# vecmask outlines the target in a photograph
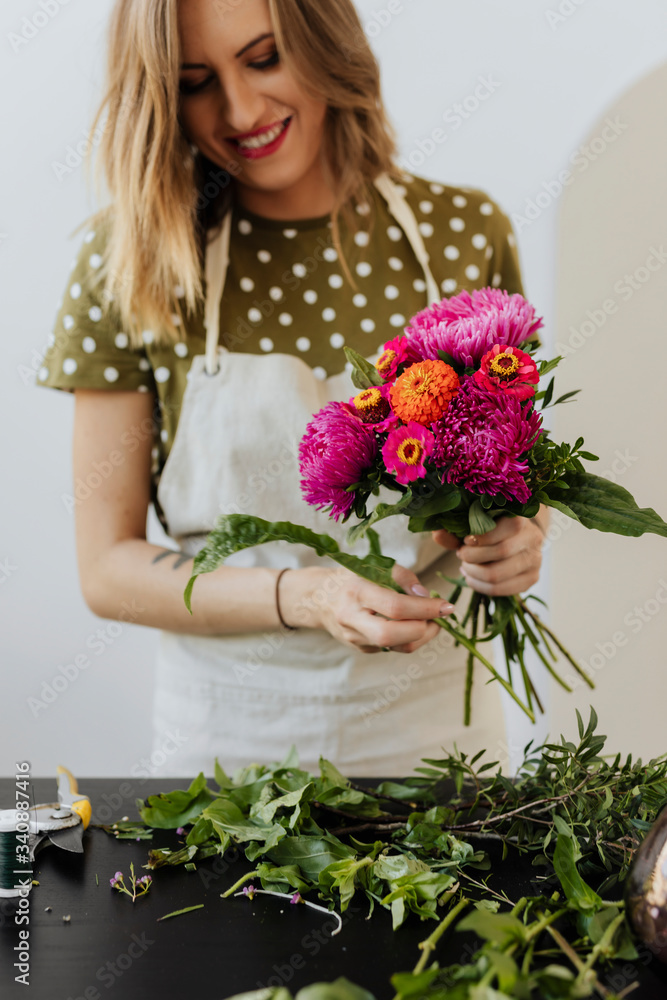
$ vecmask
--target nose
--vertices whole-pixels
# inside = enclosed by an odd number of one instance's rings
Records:
[[[264,124],[265,111],[267,102],[266,98],[256,89],[237,76],[232,78],[228,76],[222,84],[221,123],[226,132],[239,133],[249,132]]]

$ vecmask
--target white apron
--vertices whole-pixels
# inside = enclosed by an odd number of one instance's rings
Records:
[[[369,655],[346,647],[322,630],[277,631],[213,636],[160,631],[156,668],[154,714],[154,751],[162,751],[170,739],[180,746],[166,764],[171,774],[192,777],[201,770],[211,775],[215,756],[228,772],[253,762],[267,763],[281,759],[295,743],[302,767],[315,771],[321,754],[349,775],[392,776],[410,774],[424,756],[442,757],[442,748],[495,752],[506,736],[498,684],[484,686],[489,674],[476,666],[471,727],[462,726],[466,654],[444,633],[413,655],[390,652]],[[206,354],[193,357],[175,438],[157,491],[172,537],[186,554],[196,555],[220,514],[243,512],[271,520],[288,520],[331,535],[343,546],[348,528],[304,503],[299,486],[298,445],[309,419],[329,400],[346,400],[356,393],[347,372],[322,380],[297,356],[232,353],[218,344],[220,307],[229,256],[231,211],[206,251]],[[429,535],[409,534],[406,519],[395,516],[378,524],[383,553],[418,572],[423,583],[446,594],[449,586],[435,575],[435,569],[457,576],[458,560],[435,544]],[[305,547],[276,542],[241,551],[226,560],[229,566],[278,568],[334,564]],[[387,175],[374,182],[407,236],[425,274],[429,303],[441,299],[414,214]],[[192,610],[197,616],[197,582],[192,593]],[[352,551],[365,554],[368,542],[361,542]],[[396,500],[395,492],[381,498]]]

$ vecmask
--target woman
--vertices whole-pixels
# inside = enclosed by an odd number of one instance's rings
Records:
[[[398,517],[382,523],[383,550],[398,559],[396,576],[406,595],[395,595],[294,547],[277,543],[244,551],[196,583],[191,617],[182,600],[195,556],[219,513],[244,512],[302,523],[344,539],[344,530],[304,504],[298,488],[297,445],[308,418],[329,399],[346,399],[354,392],[344,367],[344,343],[371,357],[427,303],[467,287],[500,286],[513,293],[522,291],[513,235],[507,218],[483,192],[446,187],[397,170],[394,141],[381,103],[378,69],[350,0],[146,0],[118,0],[112,21],[101,157],[113,202],[85,237],[37,384],[75,392],[74,477],[88,492],[76,495],[77,546],[82,590],[89,607],[101,617],[118,618],[132,601],[138,623],[160,629],[154,714],[155,746],[176,730],[183,748],[169,762],[173,774],[210,770],[215,754],[227,768],[279,758],[293,742],[305,767],[315,767],[320,752],[351,774],[402,774],[455,740],[461,748],[491,746],[505,737],[497,685],[477,687],[471,729],[461,727],[464,659],[432,621],[453,606],[429,596],[428,587],[442,585],[435,571],[465,576],[471,586],[490,595],[525,591],[538,577],[542,534],[534,520],[501,519],[492,533],[460,543],[442,531],[431,537],[410,536]],[[162,549],[146,541],[146,513],[151,501],[177,548]]]

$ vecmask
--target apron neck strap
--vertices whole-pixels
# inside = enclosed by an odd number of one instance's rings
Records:
[[[218,370],[217,355],[219,339],[219,323],[221,303],[228,267],[232,217],[231,207],[227,212],[219,229],[207,245],[205,256],[205,270],[206,296],[204,322],[206,333],[206,347],[205,364],[207,373],[212,376]],[[429,266],[429,255],[426,250],[415,215],[396,184],[384,172],[373,181],[374,185],[387,202],[389,210],[403,230],[423,271],[426,280],[428,305],[441,301],[440,292]]]

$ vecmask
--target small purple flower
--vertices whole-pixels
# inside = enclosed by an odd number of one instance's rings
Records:
[[[176,834],[180,836],[181,836],[185,833],[185,829],[181,826],[176,829]]]
[[[250,884],[249,886],[243,886],[243,893],[251,899],[253,898],[256,891],[254,885]]]
[[[121,871],[117,871],[114,876],[115,879],[121,881],[119,880],[123,880],[123,874]]]
[[[111,887],[116,887],[116,886],[118,883],[116,878],[111,878],[109,881]]]
[[[150,885],[152,881],[152,877],[149,875],[145,875],[137,880],[137,884],[145,884]]]
[[[304,901],[299,892],[297,890],[292,896],[289,903],[294,904],[303,903]]]

